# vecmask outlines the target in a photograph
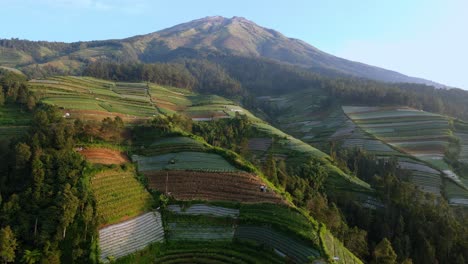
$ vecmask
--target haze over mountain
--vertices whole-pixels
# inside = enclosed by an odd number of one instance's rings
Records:
[[[420,83],[442,87],[443,85],[427,80],[408,76],[392,71],[340,58],[324,52],[301,40],[289,38],[274,30],[261,27],[253,22],[241,17],[226,18],[218,16],[214,16],[188,22],[166,29],[145,35],[136,36],[121,40],[115,40],[69,43],[32,42],[26,41],[13,41],[3,40],[0,44],[0,64],[12,67],[22,67],[34,64],[42,64],[62,68],[71,72],[80,67],[84,63],[98,59],[110,59],[116,61],[131,61],[154,62],[179,49],[189,49],[204,52],[215,52],[219,54],[265,58],[312,69],[321,72],[326,71],[387,82],[397,82]]]

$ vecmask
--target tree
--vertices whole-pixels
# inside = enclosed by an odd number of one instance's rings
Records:
[[[17,168],[23,168],[27,163],[30,159],[32,154],[29,145],[28,145],[24,143],[20,143],[16,146],[15,151],[16,149],[16,164]]]
[[[3,106],[5,102],[5,98],[4,93],[2,88],[0,86],[0,106]]]
[[[13,262],[15,259],[15,251],[17,246],[17,242],[14,234],[9,225],[4,228],[0,229],[0,257],[3,261],[4,263]]]
[[[70,185],[67,183],[59,199],[58,206],[61,208],[62,214],[60,221],[61,223],[61,227],[63,231],[62,236],[62,238],[65,238],[66,234],[67,227],[74,221],[74,219],[77,209],[79,205],[79,199],[74,195]]]
[[[21,260],[22,263],[31,264],[33,264],[39,262],[42,256],[42,254],[40,250],[36,249],[34,250],[25,250],[23,256]]]
[[[385,237],[375,248],[373,254],[373,263],[378,264],[395,264],[396,262],[397,256],[393,249],[391,244],[389,240]]]

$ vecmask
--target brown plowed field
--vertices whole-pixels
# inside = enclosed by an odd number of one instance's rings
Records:
[[[263,202],[272,203],[285,203],[281,198],[271,190],[267,192],[261,192],[260,187],[263,183],[261,179],[253,174],[243,173],[218,173],[200,172],[178,171],[156,171],[144,173],[148,177],[149,187],[162,192],[166,192],[166,177],[167,179],[167,192],[176,199],[181,200],[205,200],[228,201],[233,201],[249,203],[259,203]]]
[[[94,163],[109,165],[112,164],[121,164],[129,161],[128,160],[127,157],[122,153],[120,151],[104,148],[87,148],[80,151],[79,151],[89,162]]]

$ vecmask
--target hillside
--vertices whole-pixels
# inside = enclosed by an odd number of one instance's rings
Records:
[[[441,263],[454,263],[464,257],[466,188],[466,137],[468,125],[464,121],[410,107],[423,99],[414,95],[405,107],[396,103],[408,98],[404,93],[388,101],[384,94],[372,105],[366,105],[345,91],[334,98],[339,81],[330,92],[324,85],[333,82],[270,64],[262,70],[285,69],[281,74],[303,79],[297,85],[310,82],[314,84],[298,91],[264,89],[260,97],[251,91],[250,81],[261,83],[276,71],[255,79],[255,70],[240,80],[249,90],[236,90],[236,81],[210,63],[195,61],[185,69],[173,64],[143,65],[119,64],[97,64],[96,70],[107,70],[107,80],[90,77],[60,76],[29,80],[10,72],[2,71],[0,77],[2,87],[1,126],[12,130],[1,137],[4,163],[0,164],[2,232],[12,232],[21,243],[16,256],[28,256],[30,249],[42,254],[37,258],[49,261],[55,258],[67,263],[92,263],[112,261],[119,263],[152,263],[156,259],[162,263],[194,262],[211,263],[258,263],[260,258],[293,263],[330,262],[360,263],[373,260],[381,247],[393,247],[400,261],[410,258],[416,263],[426,263],[437,256]],[[191,77],[201,86],[227,86],[233,92],[245,92],[246,98],[226,99],[222,89],[190,90]],[[434,97],[424,101],[424,107],[442,112]],[[230,74],[242,77],[247,68],[235,73],[235,64],[229,68]],[[31,241],[31,230],[37,229],[40,236]],[[288,88],[290,83],[278,82],[275,86]],[[146,81],[139,73],[154,77]],[[420,254],[432,250],[434,255]],[[192,77],[183,72],[191,70]]]
[[[63,74],[78,74],[86,64],[103,59],[119,62],[143,62],[147,63],[167,60],[168,57],[198,56],[196,54],[226,55],[269,59],[306,68],[316,72],[331,75],[353,76],[386,82],[413,83],[419,83],[442,87],[443,85],[423,79],[411,77],[392,71],[340,58],[323,52],[303,41],[289,38],[274,30],[262,27],[244,18],[238,17],[229,18],[219,17],[206,17],[152,33],[146,35],[136,36],[120,40],[108,40],[72,43],[46,42],[35,42],[19,40],[0,40],[0,65],[22,69],[27,73],[37,75],[42,71]],[[41,70],[34,69],[35,65],[39,65]]]

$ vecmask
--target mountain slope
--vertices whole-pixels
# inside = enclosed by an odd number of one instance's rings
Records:
[[[272,59],[291,64],[318,69],[334,70],[345,74],[388,82],[403,82],[422,83],[439,86],[441,85],[423,79],[410,77],[396,72],[344,59],[325,53],[301,40],[288,38],[275,30],[264,28],[242,17],[235,17],[231,19],[217,16],[199,19],[150,34],[127,39],[131,44],[149,44],[150,51],[168,51],[183,47],[200,50],[216,51],[233,55],[261,57]]]
[[[338,74],[365,78],[387,82],[398,82],[421,83],[442,87],[443,85],[426,80],[407,76],[396,72],[340,58],[326,53],[300,40],[288,38],[275,30],[264,28],[244,18],[239,17],[227,18],[217,16],[203,18],[145,35],[131,37],[126,39],[69,43],[35,42],[19,40],[0,40],[0,65],[15,67],[26,67],[26,72],[30,71],[34,64],[38,64],[49,69],[54,69],[53,73],[77,73],[87,63],[102,59],[106,59],[119,62],[125,61],[146,62],[152,62],[164,60],[165,56],[176,50],[185,49],[224,55],[252,57],[276,60],[285,63],[303,67],[319,72],[332,72]]]

